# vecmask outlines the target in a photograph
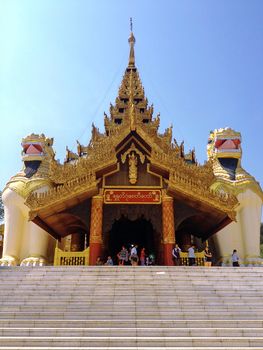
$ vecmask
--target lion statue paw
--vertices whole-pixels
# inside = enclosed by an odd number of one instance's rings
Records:
[[[0,259],[0,266],[15,266],[17,265],[17,261],[14,257],[10,256],[4,256],[4,257]]]
[[[40,257],[29,257],[24,259],[23,259],[20,264],[20,266],[42,266],[46,265],[46,260],[44,258]]]

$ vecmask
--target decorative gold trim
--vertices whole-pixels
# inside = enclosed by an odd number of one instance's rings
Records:
[[[120,188],[120,189],[124,188],[129,189],[129,188],[134,189],[141,189],[145,188],[154,189],[159,189],[163,188],[163,177],[155,173],[150,170],[150,163],[147,163],[147,172],[152,175],[160,179],[160,185],[156,186],[148,185],[132,186],[124,185],[105,185],[106,178],[111,175],[118,172],[120,169],[120,165],[118,161],[117,165],[117,169],[114,170],[102,176],[102,188],[107,189],[111,189],[109,188],[116,189]]]
[[[134,144],[133,142],[130,147],[125,153],[121,155],[121,160],[123,164],[124,164],[128,155],[133,152],[137,153],[139,155],[141,163],[144,164],[145,160],[145,156],[142,152],[138,150]]]
[[[126,148],[129,143],[132,142],[133,145],[134,143],[135,141],[143,150],[147,155],[147,156],[150,155],[149,149],[148,151],[143,144],[136,138],[135,139],[134,135],[130,135],[132,136],[119,148],[118,147],[117,153],[119,154],[122,150]]]
[[[103,175],[102,180],[102,186],[103,188],[108,187],[112,187],[110,186],[106,186],[105,183],[107,177],[112,175],[120,171],[120,164],[121,163],[117,162],[117,168],[113,170],[112,171],[107,173],[108,174]]]
[[[56,203],[63,202],[69,199],[76,197],[76,196],[88,191],[93,191],[97,190],[97,186],[100,180],[96,180],[95,174],[90,173],[85,176],[70,181],[61,185],[55,187],[46,192],[42,193],[31,193],[28,197],[25,203],[31,210],[30,219],[36,216],[36,212],[41,209],[46,208]]]
[[[223,191],[231,193],[235,196],[237,196],[247,190],[250,190],[257,194],[261,199],[263,202],[263,193],[259,184],[255,181],[246,180],[242,181],[228,181],[224,179],[218,178],[213,184],[211,187],[216,190],[219,191],[223,190]]]
[[[185,196],[196,199],[198,201],[203,202],[215,208],[228,215],[231,220],[236,221],[236,209],[239,204],[235,196],[234,196],[229,193],[222,193],[215,191],[213,191],[208,188],[204,184],[196,182],[192,179],[182,175],[173,173],[170,176],[167,189],[177,191],[184,194]]]
[[[106,198],[105,199],[107,189],[104,190],[103,199],[104,204],[107,205],[131,205],[135,204],[148,205],[158,205],[162,203],[162,197],[160,189],[156,189],[158,190],[152,188],[150,189],[147,188],[148,191],[152,190],[151,189],[155,192],[158,192],[160,200],[157,202],[108,202]],[[126,190],[132,192],[132,191],[136,191],[136,189],[134,187],[130,188],[127,187]],[[124,188],[123,188],[119,190],[125,190]],[[118,190],[117,188],[114,190]],[[141,189],[142,191],[144,190],[142,189]]]
[[[7,184],[3,192],[8,188],[15,192],[22,197],[26,199],[31,193],[36,191],[42,188],[46,187],[50,188],[52,186],[52,182],[49,179],[45,178],[38,178],[28,179],[24,177],[17,176],[16,178],[12,178]]]
[[[163,188],[163,178],[162,176],[157,174],[150,170],[150,163],[147,163],[147,172],[152,175],[159,178],[160,182],[160,186],[151,186],[149,187],[156,188]],[[147,187],[146,185],[145,187]]]

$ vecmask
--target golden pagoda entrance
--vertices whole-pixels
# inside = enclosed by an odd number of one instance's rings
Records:
[[[112,228],[108,234],[108,238],[106,234],[105,240],[108,244],[106,245],[108,246],[105,250],[113,259],[116,264],[118,263],[117,259],[117,255],[123,245],[128,249],[133,245],[138,245],[138,254],[143,247],[144,247],[148,256],[153,254],[156,258],[157,246],[155,243],[154,231],[152,223],[143,217],[137,219],[133,221],[123,216],[118,220],[113,223]]]
[[[49,168],[48,178],[50,189],[46,192],[32,191],[25,204],[30,208],[29,219],[59,241],[69,233],[74,234],[72,246],[83,247],[80,234],[85,233],[89,254],[89,265],[95,265],[98,256],[112,255],[114,259],[122,244],[137,244],[156,256],[156,264],[173,266],[172,250],[176,241],[186,250],[193,236],[203,241],[222,229],[236,218],[237,198],[224,190],[216,191],[214,187],[215,179],[213,163],[209,161],[203,165],[197,163],[194,149],[185,154],[184,142],[178,143],[173,137],[171,126],[165,129],[163,133],[159,132],[160,120],[159,113],[154,117],[153,105],[149,105],[135,63],[134,49],[135,39],[132,31],[129,38],[130,51],[128,64],[123,77],[115,103],[110,105],[110,115],[104,114],[104,132],[100,132],[93,124],[90,142],[85,146],[77,142],[76,152],[67,149],[65,164],[60,164],[53,155],[44,165],[45,173]]]
[[[162,222],[160,219],[162,215],[162,210],[161,205],[148,205],[143,204],[139,205],[104,205],[103,226],[103,256],[111,255],[115,263],[117,263],[117,254],[123,245],[128,249],[133,245],[138,244],[138,253],[144,247],[147,255],[154,255],[156,263],[161,263],[161,244]]]

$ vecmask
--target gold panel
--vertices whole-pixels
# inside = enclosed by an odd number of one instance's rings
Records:
[[[69,265],[73,266],[86,265],[84,266],[89,265],[89,248],[83,251],[79,252],[66,252],[56,247],[55,249],[54,262],[54,266],[60,266]]]

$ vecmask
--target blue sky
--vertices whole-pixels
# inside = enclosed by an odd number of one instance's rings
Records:
[[[229,126],[242,133],[243,167],[263,184],[262,146],[263,114],[263,1],[238,1],[158,0],[152,1],[146,0],[134,1],[108,0],[0,0],[0,107],[1,127],[0,150],[1,162],[0,185],[2,189],[11,176],[21,169],[20,146],[21,138],[33,132],[42,133],[55,139],[54,147],[58,158],[63,162],[66,146],[75,149],[77,139],[84,144],[89,142],[92,121],[103,130],[103,111],[108,112],[110,102],[114,102],[128,59],[129,18],[133,17],[134,26],[136,63],[150,103],[154,104],[156,113],[161,112],[161,130],[173,123],[173,133],[178,142],[185,140],[185,150],[195,147],[198,160],[202,164],[206,158],[206,147],[209,130]]]

